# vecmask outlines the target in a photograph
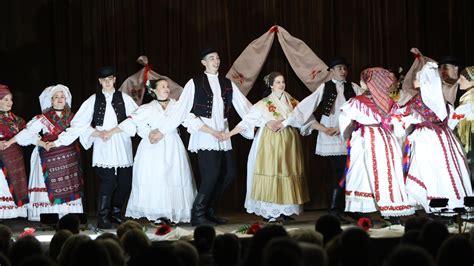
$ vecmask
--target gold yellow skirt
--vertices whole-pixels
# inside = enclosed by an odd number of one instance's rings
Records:
[[[265,127],[261,135],[254,168],[253,183],[251,197],[254,200],[274,203],[279,204],[302,204],[309,201],[309,196],[306,179],[304,172],[303,154],[301,141],[297,131],[293,128],[286,128],[281,131],[276,133]]]

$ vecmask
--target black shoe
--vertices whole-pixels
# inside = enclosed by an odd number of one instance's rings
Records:
[[[213,208],[209,208],[206,213],[205,217],[212,222],[213,222],[220,225],[226,224],[228,223],[228,219],[221,217],[215,214],[215,210]]]
[[[295,221],[295,219],[293,217],[285,215],[281,215],[280,217],[281,217],[283,221],[288,222]]]
[[[99,197],[99,203],[98,220],[97,227],[100,229],[113,229],[114,227],[109,218],[110,209],[110,205],[111,201],[110,196],[107,195],[103,195]]]
[[[119,225],[123,223],[124,221],[124,220],[121,214],[121,208],[117,207],[113,207],[113,208],[110,220],[111,220],[111,222]]]

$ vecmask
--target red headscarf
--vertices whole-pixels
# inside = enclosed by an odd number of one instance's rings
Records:
[[[373,102],[381,109],[388,114],[394,102],[389,95],[389,90],[391,86],[395,81],[395,80],[389,71],[385,69],[377,67],[365,69],[361,74],[361,79],[367,86],[369,91],[372,96]]]
[[[8,86],[1,84],[0,85],[0,99],[3,99],[6,95],[11,94],[11,92],[8,87]]]

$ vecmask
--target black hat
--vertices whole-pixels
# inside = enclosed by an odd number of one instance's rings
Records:
[[[104,67],[100,67],[97,73],[98,77],[101,78],[105,78],[111,76],[115,76],[116,74],[115,68],[111,66],[102,66]]]
[[[351,64],[347,62],[347,61],[344,57],[338,56],[336,57],[335,57],[329,62],[328,67],[328,71],[335,66],[340,65],[342,64],[347,66],[347,67],[351,65]]]
[[[449,64],[454,65],[459,67],[461,66],[461,62],[458,58],[454,56],[449,55],[447,56],[442,56],[439,61],[438,64],[438,66],[441,66],[443,64]]]
[[[202,50],[201,51],[200,53],[201,59],[205,59],[203,58],[209,54],[217,52],[217,50],[211,47],[208,47]]]

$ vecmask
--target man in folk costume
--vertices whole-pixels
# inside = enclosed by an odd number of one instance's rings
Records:
[[[331,196],[330,211],[344,221],[342,214],[344,209],[344,189],[338,183],[343,176],[346,162],[347,149],[345,144],[339,134],[339,121],[340,107],[348,100],[353,97],[362,93],[362,89],[354,83],[346,81],[349,63],[342,57],[334,57],[327,66],[333,78],[323,84],[310,95],[301,101],[289,117],[287,123],[285,120],[283,124],[302,125],[311,118],[314,111],[318,108],[322,108],[322,116],[319,122],[315,121],[312,126],[312,128],[319,131],[316,147],[316,154],[327,158],[331,167],[331,178],[335,183],[334,189]]]
[[[456,83],[459,77],[459,69],[461,65],[460,60],[453,56],[442,56],[438,62],[440,75],[442,80],[442,89],[443,95],[445,100],[453,106],[456,107],[459,105],[459,99],[461,95],[461,92],[459,92],[459,85]]]
[[[368,95],[361,95],[351,99],[341,107],[341,113],[339,117],[340,132],[348,144],[348,151],[347,170],[345,177],[346,212],[353,212],[370,213],[380,211],[381,216],[406,216],[414,213],[414,207],[408,203],[408,198],[405,189],[402,165],[402,151],[396,138],[391,129],[392,109],[395,103],[389,94],[392,84],[396,81],[389,71],[379,67],[365,69],[361,74],[361,87],[368,89]]]
[[[429,203],[431,199],[443,198],[448,200],[448,208],[453,209],[459,207],[464,207],[463,201],[465,196],[472,196],[472,188],[463,148],[448,125],[455,125],[452,120],[457,119],[451,106],[445,102],[442,91],[441,79],[436,64],[429,61],[417,75],[414,87],[418,87],[420,92],[409,101],[398,112],[402,115],[401,120],[407,131],[414,127],[413,131],[406,138],[404,150],[407,158],[405,167],[407,171],[406,176],[406,188],[407,194],[428,212],[430,212]]]
[[[114,227],[112,223],[120,224],[123,220],[121,210],[130,193],[131,187],[133,159],[131,137],[123,132],[116,134],[109,138],[106,132],[115,127],[136,109],[137,105],[131,97],[124,93],[115,90],[116,73],[113,67],[108,66],[98,69],[98,80],[102,87],[101,91],[90,96],[81,106],[73,119],[69,128],[60,134],[58,138],[51,146],[69,145],[80,136],[84,140],[80,143],[86,143],[86,150],[94,144],[92,163],[100,183],[99,195],[98,227],[104,229],[110,229]]]
[[[229,132],[228,117],[232,105],[242,118],[250,110],[251,104],[240,91],[236,85],[224,76],[218,73],[220,62],[219,55],[215,49],[207,48],[201,52],[201,62],[206,70],[187,82],[179,99],[191,112],[188,118],[184,121],[184,125],[191,134],[188,147],[191,152],[196,152],[198,157],[201,180],[197,195],[194,201],[191,216],[191,225],[210,224],[227,224],[227,219],[215,215],[215,207],[220,197],[233,181],[236,173],[236,168],[230,139],[224,140],[224,133]]]

